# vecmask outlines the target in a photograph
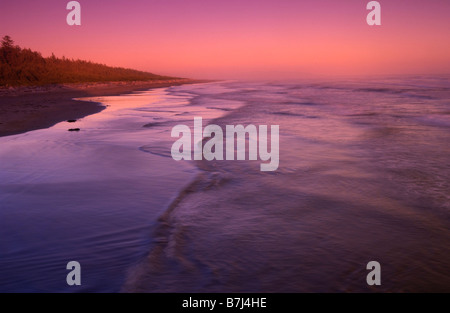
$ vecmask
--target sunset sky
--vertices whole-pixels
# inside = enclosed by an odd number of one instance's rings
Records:
[[[207,0],[137,0],[133,1],[117,0],[102,1],[96,0],[81,0],[82,26],[69,26],[66,22],[66,4],[70,1],[56,0],[2,0],[0,7],[0,36],[10,35],[18,45],[36,50],[47,56],[53,52],[58,56],[85,59],[116,66],[129,67],[161,74],[198,78],[299,78],[319,75],[450,74],[450,0],[381,0],[382,26],[369,26],[366,22],[368,0],[229,0],[225,1]]]

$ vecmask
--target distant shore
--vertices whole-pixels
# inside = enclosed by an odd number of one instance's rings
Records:
[[[184,79],[172,79],[168,80],[93,83],[65,84],[45,86],[4,88],[0,88],[0,137],[5,136],[18,134],[38,129],[47,128],[66,120],[72,120],[81,118],[101,111],[105,108],[97,103],[72,100],[75,98],[94,96],[107,96],[118,95],[134,91],[173,86],[177,85],[203,82],[198,80]]]

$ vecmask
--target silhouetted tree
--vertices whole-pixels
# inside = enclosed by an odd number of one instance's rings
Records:
[[[14,42],[11,38],[11,37],[7,35],[2,38],[2,48],[13,48],[14,46]]]

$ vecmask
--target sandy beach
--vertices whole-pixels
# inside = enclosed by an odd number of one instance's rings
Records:
[[[59,122],[67,120],[75,120],[101,111],[105,108],[97,103],[89,102],[84,102],[73,100],[75,98],[95,96],[107,96],[118,95],[134,91],[199,82],[199,81],[188,79],[175,79],[170,80],[123,82],[91,83],[73,84],[65,84],[48,86],[28,87],[6,88],[0,88],[0,137],[17,134],[33,130],[50,127]]]
[[[241,103],[225,102],[208,100],[194,105],[189,101],[196,96],[198,90],[213,88],[212,84],[186,84],[164,88],[160,88],[112,96],[98,96],[77,99],[82,103],[100,103],[106,108],[98,113],[87,116],[74,122],[63,121],[51,127],[0,138],[0,201],[1,205],[0,216],[0,276],[2,280],[0,292],[12,292],[16,290],[48,292],[73,292],[64,279],[67,260],[76,260],[82,264],[84,273],[83,284],[77,291],[117,292],[121,290],[129,268],[147,254],[153,244],[152,230],[158,219],[186,185],[193,180],[198,172],[194,165],[184,162],[177,162],[167,155],[173,140],[170,135],[171,125],[192,121],[194,114],[203,116],[205,122],[223,115]],[[69,128],[79,128],[78,132],[68,132]]]
[[[280,168],[273,173],[261,172],[257,161],[194,161],[200,173],[179,195],[161,217],[153,235],[155,243],[148,256],[130,273],[122,291],[129,292],[435,292],[449,291],[450,249],[445,243],[449,241],[448,196],[448,147],[441,144],[448,141],[448,90],[445,79],[399,80],[390,86],[381,88],[385,82],[328,84],[313,85],[299,84],[221,83],[199,90],[193,103],[211,103],[213,96],[216,101],[241,101],[242,106],[211,122],[223,128],[227,125],[280,125]],[[382,263],[383,271],[382,285],[372,288],[366,284],[366,265],[371,259]],[[360,99],[364,99],[367,105],[360,105]],[[187,89],[191,86],[181,86],[177,89]]]
[[[104,110],[71,123],[62,122],[48,128],[0,138],[0,252],[1,292],[384,292],[447,292],[450,284],[449,216],[449,148],[444,143],[449,141],[448,80],[438,78],[329,83],[220,82],[205,84],[188,84],[108,97],[98,86],[80,92],[100,95],[78,100],[80,106],[102,103]],[[171,155],[173,126],[181,125],[193,126],[194,117],[203,117],[203,125],[215,124],[224,129],[226,125],[280,125],[280,166],[275,172],[260,172],[260,161],[217,160],[175,161]],[[66,263],[74,259],[83,265],[83,285],[75,290],[66,284]],[[366,282],[368,261],[378,261],[382,267],[382,286],[371,287]],[[57,92],[29,95],[30,102],[40,97],[44,99]],[[68,132],[68,128],[80,128],[79,132]]]

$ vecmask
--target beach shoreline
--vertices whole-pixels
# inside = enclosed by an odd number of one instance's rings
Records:
[[[13,136],[0,137],[1,147],[0,152],[2,180],[0,184],[0,201],[2,205],[0,212],[0,250],[5,251],[0,261],[1,291],[21,290],[73,292],[73,288],[58,280],[60,276],[64,277],[66,260],[77,260],[89,273],[77,293],[92,290],[100,292],[119,292],[128,268],[146,254],[150,243],[147,237],[156,221],[187,182],[193,179],[195,168],[188,163],[177,163],[171,158],[149,152],[147,147],[170,146],[170,131],[166,136],[156,127],[144,127],[151,121],[171,120],[173,107],[179,107],[179,111],[184,111],[192,95],[187,94],[183,96],[176,93],[177,88],[196,88],[202,83],[183,86],[155,89],[109,97],[103,96],[77,99],[80,104],[99,103],[107,109],[72,123],[62,122],[52,127]],[[29,288],[17,278],[15,268],[32,271],[40,264],[46,264],[44,269],[37,271],[40,278]],[[18,254],[13,247],[15,234],[21,234],[21,248]],[[22,195],[11,189],[29,184],[34,186]],[[39,255],[39,264],[33,263],[33,255]],[[82,129],[78,132],[69,132],[68,127]],[[47,186],[55,186],[56,190],[45,190]],[[22,227],[30,222],[34,227]],[[40,244],[45,237],[45,248]],[[31,216],[33,211],[37,214],[36,219]],[[17,226],[17,230],[8,231]]]
[[[63,84],[44,86],[30,86],[11,88],[0,88],[0,137],[19,134],[34,130],[47,128],[66,120],[76,120],[102,111],[105,107],[98,103],[73,100],[76,98],[99,96],[111,96],[129,93],[135,91],[166,87],[184,84],[188,84],[204,82],[200,80],[186,79],[174,79],[170,80],[117,82],[82,83],[76,84]]]
[[[228,125],[281,125],[280,142],[281,167],[274,173],[260,172],[258,162],[215,160],[193,160],[200,173],[179,194],[160,217],[152,235],[155,239],[147,257],[131,269],[121,291],[126,293],[141,292],[220,292],[243,293],[273,292],[278,293],[307,292],[368,292],[366,267],[369,257],[382,261],[384,274],[389,277],[378,290],[384,292],[442,292],[448,289],[450,278],[442,276],[449,268],[449,249],[440,243],[448,241],[448,236],[445,168],[441,166],[449,158],[440,143],[448,141],[443,120],[447,110],[442,90],[432,83],[420,82],[415,94],[400,84],[380,90],[371,83],[361,88],[359,80],[354,86],[330,88],[326,85],[312,86],[292,83],[285,85],[228,84],[221,94],[212,89],[215,100],[242,101],[244,105],[208,122],[223,129]],[[417,120],[416,111],[439,116],[439,124],[429,124],[429,117]],[[369,105],[361,106],[359,93],[364,93]],[[405,101],[415,96],[417,103]],[[434,155],[433,161],[423,156]],[[196,98],[195,103],[202,103],[202,99]],[[411,132],[418,136],[412,140]]]

